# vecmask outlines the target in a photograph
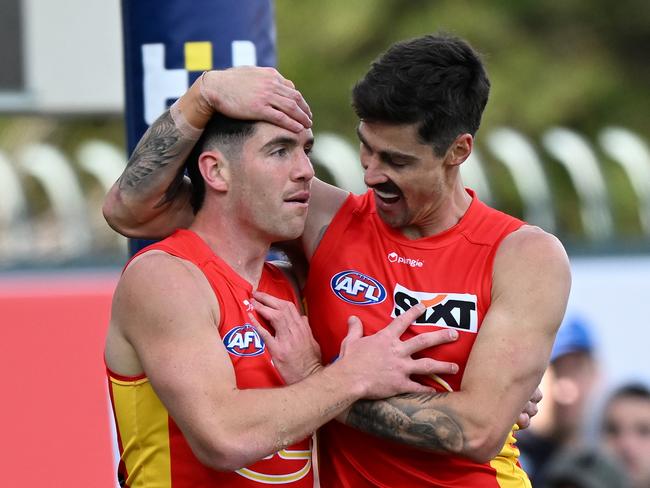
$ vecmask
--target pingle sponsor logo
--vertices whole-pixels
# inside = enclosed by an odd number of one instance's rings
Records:
[[[335,295],[345,302],[357,305],[369,305],[378,304],[384,301],[387,295],[385,288],[379,281],[369,276],[357,271],[351,270],[347,270],[338,273],[333,276],[330,283],[331,288]]]
[[[253,326],[249,324],[245,324],[232,328],[223,338],[223,343],[230,354],[237,356],[244,357],[259,356],[265,351],[265,344]]]
[[[423,304],[426,308],[423,314],[416,319],[414,324],[424,326],[434,326],[452,328],[462,331],[476,333],[478,329],[477,304],[477,295],[441,292],[436,293],[413,291],[397,283],[393,293],[394,305],[391,317],[395,318],[419,303]]]
[[[390,263],[405,264],[413,268],[418,267],[423,267],[424,262],[417,259],[406,258],[399,255],[395,251],[388,253],[387,258]]]

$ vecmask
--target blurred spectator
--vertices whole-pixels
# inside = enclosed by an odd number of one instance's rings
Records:
[[[531,479],[533,486],[542,486],[543,469],[555,454],[564,449],[580,447],[588,402],[598,378],[598,372],[593,335],[588,324],[580,317],[568,315],[558,332],[551,356],[550,364],[540,386],[544,394],[539,413],[532,421],[530,428],[517,434],[517,445],[521,452],[521,463]]]
[[[602,438],[605,448],[623,464],[633,483],[634,488],[650,488],[650,388],[640,384],[628,384],[616,390],[610,397],[606,403],[603,416],[602,429]]]
[[[589,448],[575,450],[568,448],[553,456],[544,468],[544,479],[541,485],[533,485],[537,488],[627,488],[631,486],[627,480],[625,470],[614,459],[603,452]]]

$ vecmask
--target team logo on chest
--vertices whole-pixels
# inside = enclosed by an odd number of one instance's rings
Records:
[[[338,273],[333,276],[330,283],[331,289],[335,295],[345,302],[357,305],[369,305],[378,304],[384,301],[387,295],[385,288],[379,281],[369,276],[357,271],[351,270],[347,270]]]
[[[265,344],[253,326],[249,324],[235,327],[228,332],[223,338],[223,343],[230,354],[242,357],[248,357],[261,355],[265,349]]]
[[[477,295],[469,294],[449,293],[441,292],[437,293],[413,291],[397,283],[393,293],[394,305],[391,317],[395,318],[420,302],[427,307],[423,314],[413,322],[418,325],[446,327],[476,333],[478,328],[477,307]]]

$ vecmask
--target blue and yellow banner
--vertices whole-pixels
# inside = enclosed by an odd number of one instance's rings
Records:
[[[243,65],[276,66],[273,0],[122,0],[125,76],[125,111],[128,153],[132,152],[149,125],[180,96],[203,71]],[[144,243],[130,242],[131,252],[136,252]]]

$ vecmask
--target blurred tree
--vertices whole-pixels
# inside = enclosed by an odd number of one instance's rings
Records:
[[[485,125],[508,124],[533,134],[553,125],[566,125],[588,134],[607,124],[622,124],[645,135],[649,132],[650,101],[648,94],[650,75],[647,48],[650,44],[650,3],[642,0],[604,0],[555,2],[551,0],[525,0],[492,2],[401,0],[373,0],[314,2],[292,2],[278,0],[276,4],[279,68],[303,89],[316,112],[318,128],[341,131],[341,123],[351,127],[356,123],[349,109],[349,90],[373,59],[394,41],[432,32],[447,32],[467,38],[485,57],[493,84],[492,100],[486,113]]]
[[[316,133],[328,131],[345,137],[356,146],[355,128],[357,121],[350,107],[350,89],[366,71],[370,63],[393,42],[432,32],[445,32],[467,38],[484,56],[492,82],[492,93],[477,142],[498,208],[522,217],[524,205],[509,173],[501,162],[494,159],[484,145],[484,134],[499,126],[509,126],[527,135],[543,158],[544,169],[550,181],[559,234],[567,244],[587,245],[579,210],[579,199],[565,169],[544,150],[540,143],[544,132],[554,126],[565,126],[587,136],[598,153],[609,196],[618,238],[616,243],[606,243],[597,250],[610,251],[629,244],[637,249],[648,249],[648,239],[643,240],[636,194],[620,167],[601,152],[596,144],[598,132],[610,124],[629,128],[650,142],[650,65],[647,49],[650,44],[650,3],[645,0],[565,0],[497,0],[489,2],[462,0],[372,0],[309,2],[275,0],[279,69],[303,91],[314,112]],[[0,150],[13,162],[20,148],[29,142],[46,142],[62,149],[76,167],[75,153],[82,141],[95,137],[124,148],[124,126],[121,116],[94,114],[74,116],[10,114],[0,116]],[[36,182],[26,179],[31,214],[41,215],[47,203]],[[85,187],[89,178],[80,171]]]
[[[558,2],[551,0],[504,0],[491,2],[403,0],[331,0],[327,2],[295,2],[276,0],[279,69],[303,91],[313,110],[316,131],[333,131],[356,143],[353,132],[357,122],[349,103],[350,90],[375,57],[395,41],[433,32],[445,32],[466,38],[483,54],[492,82],[492,94],[484,118],[482,132],[501,125],[511,126],[539,142],[542,133],[552,126],[564,126],[586,134],[593,142],[599,130],[608,125],[622,125],[638,133],[647,140],[650,133],[650,65],[646,49],[650,44],[650,3],[643,0],[603,0]],[[613,202],[622,202],[614,208],[617,220],[623,224],[624,234],[639,234],[640,228],[629,184],[612,162],[600,155]],[[569,237],[580,236],[583,232],[577,218],[577,201],[563,171],[558,169],[551,158],[547,158],[546,169],[558,202],[557,210],[563,232]],[[520,216],[521,206],[511,184],[494,183],[499,206]],[[493,179],[505,176],[496,163],[488,159]]]

